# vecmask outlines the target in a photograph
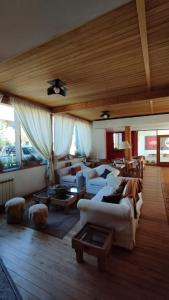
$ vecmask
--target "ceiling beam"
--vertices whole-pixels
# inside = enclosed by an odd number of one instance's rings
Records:
[[[145,1],[146,0],[136,0],[136,4],[137,10],[139,27],[141,42],[143,56],[145,71],[147,85],[150,90],[151,85],[150,70],[149,56],[148,47],[147,33],[146,18]]]
[[[97,107],[113,105],[114,104],[118,104],[129,103],[137,101],[148,100],[158,100],[162,98],[168,100],[169,100],[169,89],[158,89],[160,90],[155,90],[141,93],[137,94],[130,94],[126,95],[114,96],[108,99],[108,98],[90,101],[86,102],[82,102],[71,104],[70,104],[59,106],[54,107],[52,110],[53,113],[66,112],[74,111],[76,110],[93,109]]]

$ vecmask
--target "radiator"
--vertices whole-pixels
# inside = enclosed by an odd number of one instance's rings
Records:
[[[15,193],[14,184],[14,178],[10,178],[6,179],[0,180],[0,205],[6,204],[5,203],[6,201],[11,198],[14,197]]]

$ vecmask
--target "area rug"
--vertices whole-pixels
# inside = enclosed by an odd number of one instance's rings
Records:
[[[0,299],[3,300],[22,300],[22,299],[21,295],[20,295],[18,290],[6,268],[1,258],[0,259]]]
[[[27,206],[23,218],[23,222],[22,224],[26,227],[28,227],[42,232],[56,237],[62,239],[73,227],[79,220],[80,218],[80,214],[78,209],[74,207],[70,209],[68,213],[65,213],[65,212],[63,208],[59,208],[55,206],[50,206],[48,216],[48,220],[47,225],[44,229],[40,229],[40,230],[34,227],[33,223],[30,223],[28,216],[28,211],[30,206],[36,203],[32,202]]]

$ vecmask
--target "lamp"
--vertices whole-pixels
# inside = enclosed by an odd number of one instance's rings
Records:
[[[124,157],[123,161],[126,162],[124,161],[128,159],[128,150],[131,149],[131,146],[128,141],[122,141],[119,147],[120,150],[125,150],[125,159]]]
[[[104,119],[108,119],[110,116],[110,115],[109,111],[103,111],[100,116],[100,117]]]
[[[121,143],[119,147],[120,150],[126,150],[131,149],[131,146],[128,141],[125,141],[121,142]]]
[[[48,81],[48,82],[51,86],[47,89],[47,95],[59,94],[63,96],[66,96],[66,93],[67,91],[65,82],[64,82],[59,79],[55,79],[55,80]]]

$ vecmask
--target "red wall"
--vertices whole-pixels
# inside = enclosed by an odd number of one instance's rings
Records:
[[[124,150],[113,150],[113,133],[111,132],[106,132],[106,149],[107,157],[105,157],[109,160],[120,158],[124,158],[125,155]],[[132,150],[132,154],[133,156],[137,156],[138,154],[138,133],[137,131],[133,131],[131,132]],[[126,133],[122,132],[122,139],[124,142],[125,138],[125,134]]]

